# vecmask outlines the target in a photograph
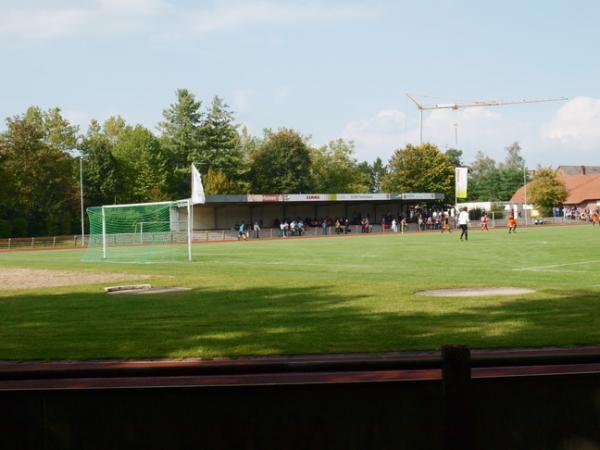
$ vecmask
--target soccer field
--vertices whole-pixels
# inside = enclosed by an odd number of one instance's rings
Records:
[[[116,273],[136,282],[144,274],[153,286],[177,286],[193,288],[190,292],[136,296],[109,296],[101,289],[115,282],[37,289],[0,290],[0,360],[215,357],[333,352],[375,352],[440,348],[441,344],[460,343],[479,348],[600,344],[600,230],[589,226],[520,229],[514,236],[503,230],[471,233],[469,242],[459,242],[458,234],[420,233],[218,243],[194,245],[194,263],[170,264],[80,263],[83,251],[77,250],[0,253],[0,272],[13,267],[87,273]],[[415,293],[423,289],[458,287],[507,287],[533,288],[536,293],[504,297],[439,298],[419,296]]]

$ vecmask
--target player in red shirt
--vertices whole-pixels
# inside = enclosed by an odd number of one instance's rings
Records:
[[[481,218],[481,227],[482,231],[489,231],[488,226],[489,220],[487,214],[484,213],[482,217]]]

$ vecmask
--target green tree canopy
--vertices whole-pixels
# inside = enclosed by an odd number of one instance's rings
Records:
[[[84,158],[83,171],[86,203],[89,205],[104,205],[117,202],[118,186],[117,162],[112,153],[112,145],[109,139],[102,131],[98,121],[92,120],[87,133],[84,137],[81,144],[81,151]],[[127,201],[124,195],[122,200]]]
[[[1,212],[12,217],[24,217],[29,225],[29,233],[37,235],[47,233],[54,234],[71,232],[71,217],[77,205],[75,178],[73,174],[73,159],[68,152],[77,144],[77,127],[71,126],[67,120],[61,116],[59,109],[42,110],[36,107],[30,107],[25,114],[7,119],[7,130],[0,137],[0,162],[6,178],[2,178],[3,190],[9,197],[4,200],[8,209]]]
[[[188,198],[191,191],[191,164],[194,158],[202,149],[201,128],[203,117],[201,110],[201,102],[197,101],[192,93],[185,89],[178,89],[176,92],[177,100],[163,111],[164,120],[158,125],[161,132],[161,144],[164,151],[168,169],[167,176],[167,192],[171,198]]]
[[[443,153],[433,144],[428,143],[418,146],[408,145],[404,148],[395,151],[388,164],[388,172],[384,177],[382,181],[383,190],[389,192],[439,192],[445,194],[446,199],[454,199],[454,168],[447,156]]]
[[[245,170],[240,137],[234,119],[233,113],[220,97],[215,96],[202,122],[200,134],[202,145],[200,149],[193,153],[193,162],[199,162],[203,163],[199,170],[211,168],[217,169],[232,180],[238,180]]]
[[[541,167],[536,170],[535,177],[528,187],[530,201],[540,209],[543,215],[550,215],[552,208],[563,204],[568,194],[564,180],[559,176],[557,171],[547,167]]]
[[[229,179],[223,171],[219,169],[209,168],[206,174],[203,178],[203,182],[205,193],[208,195],[231,194],[239,194],[243,192],[247,189],[239,182],[235,182]]]
[[[447,150],[446,150],[445,154],[450,162],[454,167],[463,167],[464,164],[462,159],[463,157],[463,151],[458,149],[451,148]]]
[[[167,170],[167,162],[161,148],[159,139],[149,130],[140,125],[132,126],[126,125],[121,130],[111,148],[117,165],[118,197],[128,203],[137,202],[159,201],[167,198],[166,188]],[[107,136],[109,142],[111,137]]]
[[[346,142],[341,138],[317,149],[312,149],[312,169],[314,180],[313,188],[315,192],[330,193],[340,193],[344,192],[353,193],[369,192],[371,182],[369,173],[362,169],[353,157],[354,147],[352,142]]]
[[[469,193],[469,198],[473,200],[488,201],[508,201],[519,187],[523,186],[524,180],[524,160],[521,155],[521,148],[517,142],[505,147],[506,153],[506,157],[504,163],[499,164],[494,160],[488,157],[481,152],[477,153],[475,160],[471,165],[469,178],[470,182]]]
[[[311,181],[311,154],[308,146],[302,136],[294,130],[283,128],[275,132],[265,129],[265,137],[253,155],[251,166],[251,188],[254,193],[292,193],[311,192],[313,187]]]

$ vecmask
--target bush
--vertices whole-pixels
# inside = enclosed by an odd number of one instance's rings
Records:
[[[12,234],[12,225],[10,221],[4,219],[0,219],[0,238],[10,238]]]
[[[61,222],[60,227],[62,236],[63,235],[68,235],[72,233],[73,226],[72,219],[71,215],[68,213],[64,213],[61,218]]]
[[[58,220],[56,216],[52,215],[48,215],[46,219],[46,234],[49,236],[55,236],[60,234],[60,225]]]
[[[27,236],[28,229],[28,225],[27,221],[23,218],[16,218],[12,220],[12,230],[13,236],[18,237],[23,237]]]
[[[469,212],[469,216],[470,220],[480,220],[482,216],[485,211],[484,210],[479,208],[474,208],[476,209],[471,209]]]

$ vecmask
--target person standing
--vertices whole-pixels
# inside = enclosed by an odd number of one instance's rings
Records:
[[[486,213],[484,213],[481,219],[481,227],[482,231],[489,231],[488,226],[489,221]]]
[[[509,217],[508,224],[509,234],[514,233],[516,233],[517,223],[515,218],[513,214]]]
[[[442,228],[441,233],[443,234],[446,230],[449,234],[451,232],[450,228],[449,215],[447,214],[442,213],[441,216]]]
[[[462,241],[464,236],[465,241],[469,240],[468,239],[468,233],[469,215],[466,207],[464,207],[459,214],[458,219],[458,224],[462,231],[461,230],[460,240]]]
[[[258,222],[255,222],[253,226],[254,234],[254,238],[259,238],[260,226]]]

